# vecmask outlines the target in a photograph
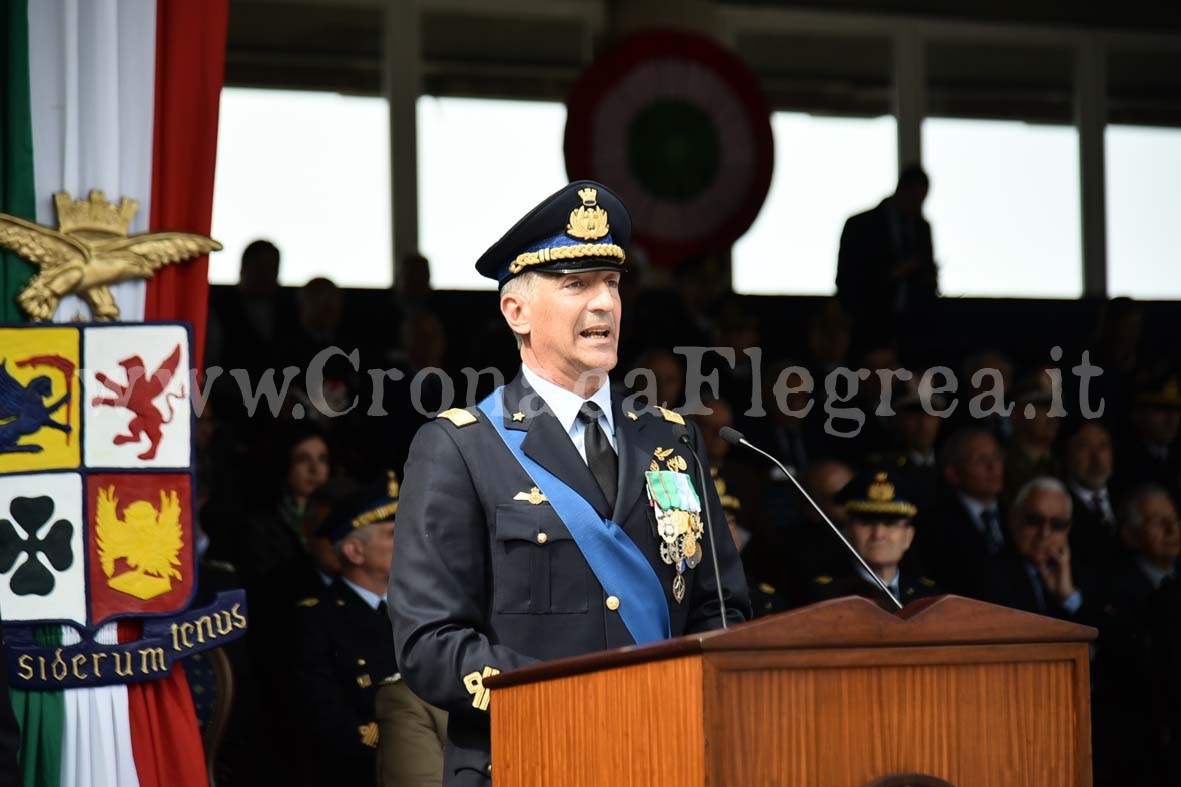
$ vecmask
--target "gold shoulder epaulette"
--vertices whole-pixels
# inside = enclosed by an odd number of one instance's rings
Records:
[[[437,417],[449,420],[455,427],[460,428],[471,424],[477,421],[476,417],[465,409],[459,408],[452,408],[440,413]]]
[[[925,577],[920,577],[918,581],[925,586],[929,587],[933,587],[936,585],[935,581],[929,578]]]
[[[824,585],[830,584],[833,580],[832,576],[826,575],[820,575],[812,579],[813,583]]]
[[[672,410],[657,406],[656,409],[659,410],[665,421],[681,425],[686,425],[683,416]]]
[[[776,592],[775,588],[769,584],[764,582],[759,582],[756,588],[761,592],[768,595],[772,595]]]
[[[302,607],[308,608],[316,606],[319,602],[319,599],[314,597],[310,597],[301,600],[297,602],[297,606]]]

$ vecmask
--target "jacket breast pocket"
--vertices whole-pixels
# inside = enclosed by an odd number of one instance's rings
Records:
[[[508,502],[497,507],[493,549],[493,591],[495,612],[505,614],[573,614],[586,612],[588,608],[588,587],[586,562],[566,526],[549,505],[533,505]]]

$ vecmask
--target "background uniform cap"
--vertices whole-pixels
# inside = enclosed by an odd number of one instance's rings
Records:
[[[883,516],[894,518],[909,518],[917,515],[918,509],[904,483],[898,475],[888,470],[862,471],[840,490],[835,498],[836,502],[843,505],[847,513],[852,517]]]
[[[367,486],[341,502],[318,530],[316,534],[336,543],[359,529],[382,522],[387,522],[395,518],[398,505],[399,486],[395,472],[389,471],[387,483]]]
[[[624,270],[625,250],[631,236],[631,217],[620,198],[606,187],[594,181],[580,180],[569,184],[537,205],[479,258],[475,266],[481,275],[496,280],[500,286],[525,271],[561,273],[602,270]]]

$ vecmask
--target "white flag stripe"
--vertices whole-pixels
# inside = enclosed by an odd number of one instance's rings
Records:
[[[62,732],[62,750],[61,787],[139,787],[132,746],[127,689],[124,684],[64,691],[64,728]],[[103,644],[117,644],[117,623],[108,623],[96,631],[95,640]],[[73,627],[65,626],[62,632],[62,646],[77,644],[81,639]]]
[[[156,0],[39,0],[29,3],[30,74],[37,222],[55,227],[57,221],[51,195],[66,190],[75,198],[85,198],[91,189],[102,189],[110,201],[127,196],[138,200],[141,206],[131,225],[131,232],[145,232],[149,227],[154,121]],[[124,321],[142,321],[147,287],[142,280],[115,284],[111,289]],[[65,322],[90,313],[86,304],[71,296],[61,302],[54,320]]]

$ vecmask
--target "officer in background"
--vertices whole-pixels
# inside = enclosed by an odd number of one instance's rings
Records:
[[[903,605],[918,599],[941,594],[933,580],[904,571],[902,564],[915,536],[913,521],[918,509],[896,472],[886,470],[871,470],[859,474],[838,493],[837,502],[843,505],[849,519],[844,529],[845,536],[877,576]],[[871,599],[890,612],[897,609],[864,568],[850,556],[850,568],[846,574],[816,576],[811,582],[809,601],[813,602],[850,595],[859,595]]]
[[[374,706],[379,683],[397,672],[392,635],[384,595],[389,581],[399,489],[392,472],[387,485],[361,492],[337,508],[317,533],[333,543],[342,567],[339,576],[323,591],[298,603],[297,644],[293,695],[302,708],[303,725],[308,734],[305,766],[300,773],[307,785],[374,785],[378,736]]]
[[[742,505],[740,499],[728,492],[726,481],[714,472],[714,484],[724,511],[731,536],[741,558],[751,539],[750,531],[742,526]],[[756,581],[747,569],[746,580],[749,592],[753,617],[757,618],[767,615],[785,611],[787,607],[786,602],[774,586],[764,581]]]
[[[516,378],[475,407],[448,410],[419,430],[409,450],[389,598],[398,663],[404,680],[418,696],[449,712],[444,785],[487,785],[491,775],[487,677],[531,663],[718,628],[723,622],[707,538],[715,542],[728,620],[735,624],[751,616],[743,574],[715,489],[697,483],[696,463],[678,437],[685,434],[704,464],[707,460],[700,432],[674,411],[635,405],[606,376],[617,363],[621,308],[619,289],[631,219],[618,197],[600,184],[584,180],[566,186],[532,210],[478,260],[477,271],[499,283],[501,312],[518,342],[522,367]],[[709,506],[713,528],[705,533],[702,505]]]

